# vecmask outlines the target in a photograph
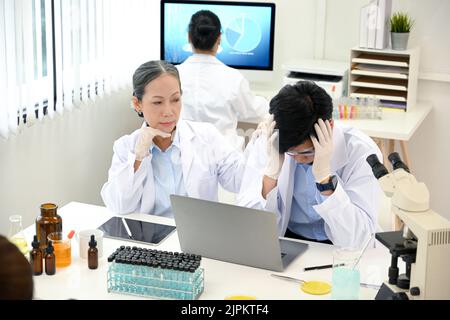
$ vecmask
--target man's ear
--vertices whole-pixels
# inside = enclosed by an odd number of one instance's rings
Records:
[[[334,119],[330,119],[329,122],[332,129],[334,128]]]

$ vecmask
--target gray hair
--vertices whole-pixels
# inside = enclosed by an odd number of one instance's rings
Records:
[[[181,83],[179,73],[175,66],[165,61],[161,60],[156,60],[154,61],[149,61],[143,64],[137,68],[133,76],[133,96],[137,98],[141,102],[145,91],[145,87],[152,81],[159,77],[161,75],[166,73],[172,75],[178,80],[180,87],[181,92]]]

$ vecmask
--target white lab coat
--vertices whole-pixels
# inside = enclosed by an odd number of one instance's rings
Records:
[[[212,125],[207,123],[201,123],[179,120],[176,133],[180,140],[180,153],[173,153],[173,161],[181,161],[183,175],[183,179],[188,196],[217,202],[218,196],[218,182],[225,189],[232,192],[238,192],[243,174],[244,166],[243,155],[234,149]],[[114,143],[114,153],[110,170],[109,168],[108,180],[104,185],[101,191],[102,198],[107,208],[116,213],[122,214],[137,212],[151,214],[155,203],[155,189],[154,178],[151,163],[151,154],[143,159],[139,169],[134,173],[135,156],[134,151],[140,130],[136,130],[132,134],[123,136]]]
[[[232,145],[242,150],[244,141],[243,137],[237,135],[237,122],[247,120],[258,120],[263,118],[268,112],[269,106],[268,102],[265,98],[253,95],[249,87],[249,83],[238,70],[228,67],[214,56],[205,54],[195,54],[187,58],[185,62],[177,66],[180,74],[183,95],[182,100],[183,104],[182,113],[182,119],[206,122],[214,124],[219,131],[229,140]]]
[[[370,154],[375,154],[382,159],[380,150],[370,138],[357,129],[336,124],[333,130],[334,153],[331,162],[332,173],[337,175],[338,181],[337,189],[323,202],[313,207],[325,222],[325,231],[329,239],[337,246],[361,246],[378,227],[377,218],[378,207],[381,191],[379,184],[366,160]],[[265,137],[261,136],[257,139],[250,142],[246,150],[251,166],[247,167],[237,201],[239,205],[263,209],[277,213],[280,235],[284,235],[290,220],[296,162],[292,157],[286,155],[277,185],[267,196],[267,201],[261,196],[263,170],[267,157],[266,152]],[[259,179],[254,178],[259,175]]]

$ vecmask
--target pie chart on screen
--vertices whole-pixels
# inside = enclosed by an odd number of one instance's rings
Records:
[[[241,16],[232,20],[226,28],[224,34],[225,32],[225,38],[230,47],[237,51],[242,52],[248,52],[254,50],[259,44],[261,40],[261,31],[260,27],[254,20],[250,18],[245,16]]]

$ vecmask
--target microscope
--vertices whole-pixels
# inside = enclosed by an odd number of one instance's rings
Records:
[[[390,174],[385,166],[381,163],[374,153],[366,159],[386,196],[391,198],[392,213],[402,221],[403,226],[401,231],[375,233],[376,239],[389,249],[391,256],[391,263],[388,273],[388,281],[384,282],[376,296],[376,300],[441,299],[450,299],[450,221],[429,209],[429,191],[424,183],[419,183],[411,173],[409,169],[401,159],[398,153],[394,152],[388,158],[392,165],[393,170]],[[399,275],[398,262],[400,257],[406,264],[406,273]]]

